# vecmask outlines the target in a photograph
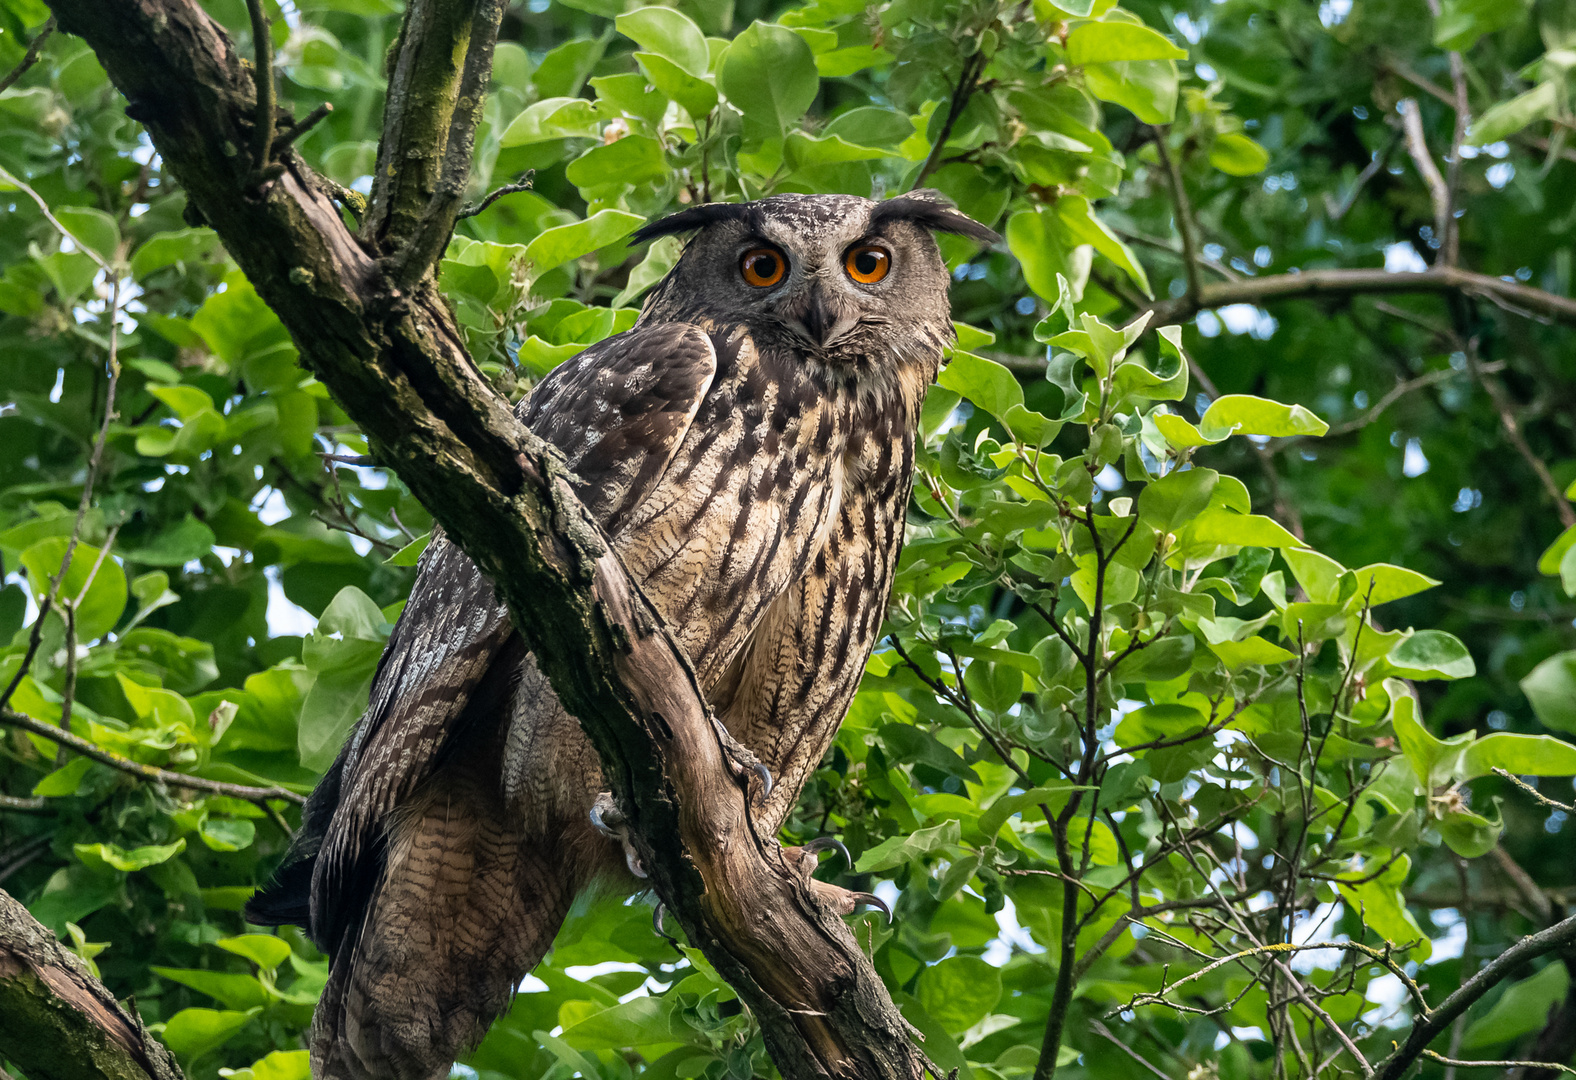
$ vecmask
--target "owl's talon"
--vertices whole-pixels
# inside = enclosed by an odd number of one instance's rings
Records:
[[[887,923],[891,924],[893,918],[891,909],[884,900],[874,894],[866,892],[849,892],[848,897],[850,909],[843,914],[851,914],[862,904],[869,907],[877,908],[882,911]]]
[[[841,855],[847,867],[852,870],[854,862],[845,844],[835,837],[828,836],[815,839],[804,845],[803,850],[816,854],[829,850],[835,851]]]
[[[760,778],[762,788],[760,797],[763,801],[769,796],[774,786],[773,778],[768,768],[756,758],[754,754],[734,737],[719,720],[713,717],[713,724],[723,752],[724,759],[734,777],[743,784],[748,793],[748,776],[754,775]]]
[[[653,919],[653,926],[656,933],[671,944],[676,949],[680,948],[680,943],[675,937],[666,931],[664,923],[665,905],[659,900],[654,910]]]
[[[604,837],[621,843],[628,869],[635,877],[643,879],[648,877],[638,853],[630,842],[626,820],[616,804],[610,792],[600,792],[593,803],[588,814],[592,826]]]

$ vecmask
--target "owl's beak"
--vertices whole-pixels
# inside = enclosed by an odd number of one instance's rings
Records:
[[[789,325],[813,343],[822,347],[828,346],[851,329],[855,320],[843,318],[835,305],[829,302],[825,293],[819,283],[812,280],[797,304],[789,312]]]

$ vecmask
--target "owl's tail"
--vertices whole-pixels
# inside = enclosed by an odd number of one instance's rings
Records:
[[[526,836],[509,821],[493,775],[457,760],[441,770],[398,815],[391,829],[383,873],[357,930],[345,935],[314,1018],[311,1048],[313,1075],[321,1080],[444,1080],[455,1058],[478,1043],[492,1021],[510,1005],[516,987],[549,947],[581,883],[559,854],[563,836]]]

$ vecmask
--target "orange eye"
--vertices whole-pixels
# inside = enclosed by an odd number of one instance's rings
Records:
[[[746,282],[755,287],[770,287],[780,282],[785,274],[786,262],[784,258],[778,251],[768,248],[759,248],[748,251],[743,257],[740,264],[741,272]]]
[[[854,281],[865,284],[871,284],[879,282],[887,276],[891,263],[890,255],[885,249],[876,245],[868,244],[856,247],[850,250],[845,259],[846,271]]]

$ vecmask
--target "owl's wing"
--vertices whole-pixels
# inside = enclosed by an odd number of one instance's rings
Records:
[[[503,714],[516,662],[501,663],[507,654],[521,653],[506,609],[497,601],[492,584],[460,550],[439,535],[422,556],[415,586],[378,666],[367,709],[307,806],[301,831],[274,882],[249,905],[248,917],[261,924],[293,922],[309,927],[317,943],[328,952],[357,921],[376,880],[388,818],[439,765],[469,723],[492,721]],[[578,492],[604,528],[613,528],[654,476],[660,475],[683,438],[716,373],[716,354],[709,336],[687,324],[657,324],[607,339],[564,363],[540,383],[518,409],[529,427],[561,451],[579,478]]]

